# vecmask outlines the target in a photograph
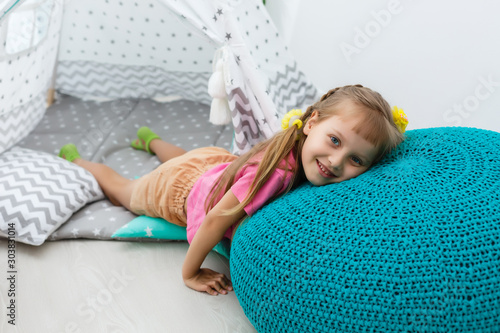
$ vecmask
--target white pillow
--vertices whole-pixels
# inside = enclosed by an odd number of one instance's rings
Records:
[[[86,170],[57,156],[24,148],[16,147],[0,155],[0,236],[7,237],[15,233],[14,240],[33,245],[41,245],[51,233],[68,220],[76,212],[87,203],[104,198],[103,194],[95,178]]]

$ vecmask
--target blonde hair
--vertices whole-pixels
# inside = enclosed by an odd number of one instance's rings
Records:
[[[254,146],[250,151],[242,155],[230,164],[212,187],[211,194],[207,199],[205,205],[206,213],[214,207],[218,198],[222,197],[231,187],[238,171],[248,165],[258,165],[256,175],[244,200],[234,208],[225,213],[230,216],[241,210],[249,204],[277,168],[285,170],[282,180],[282,185],[291,173],[291,179],[283,194],[287,192],[305,180],[301,159],[302,148],[307,136],[303,134],[303,125],[300,130],[296,126],[292,126],[286,130],[278,132],[271,138]],[[403,140],[403,136],[397,128],[393,120],[390,106],[380,94],[360,85],[350,85],[333,89],[324,94],[319,101],[308,107],[300,119],[305,124],[315,110],[318,114],[318,121],[320,122],[334,115],[347,116],[338,105],[347,99],[359,105],[352,115],[362,117],[354,129],[352,130],[380,149],[379,150],[374,162],[378,161],[388,152],[395,147]],[[287,158],[292,151],[296,159],[296,165],[291,165]],[[257,155],[263,155],[259,162],[251,160]],[[274,193],[269,201],[275,200],[279,193]]]

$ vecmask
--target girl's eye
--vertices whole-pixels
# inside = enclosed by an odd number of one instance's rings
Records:
[[[362,162],[358,157],[354,156],[353,155],[352,160],[355,164],[362,165]]]
[[[339,142],[338,138],[331,136],[333,137],[330,137],[331,140],[333,144],[337,146],[340,145],[340,140]]]

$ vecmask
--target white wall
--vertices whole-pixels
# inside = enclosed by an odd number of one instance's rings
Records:
[[[340,0],[267,0],[267,7],[276,25],[289,44],[290,50],[307,76],[323,91],[342,85],[359,83],[378,91],[392,104],[403,108],[411,120],[408,129],[444,126],[468,126],[500,131],[500,2],[491,0],[464,1],[394,0],[351,1]]]

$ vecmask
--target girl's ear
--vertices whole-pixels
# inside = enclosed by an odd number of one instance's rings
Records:
[[[303,132],[305,135],[309,135],[310,132],[313,127],[314,127],[318,120],[318,112],[316,109],[315,112],[314,110],[304,126],[303,131]]]

